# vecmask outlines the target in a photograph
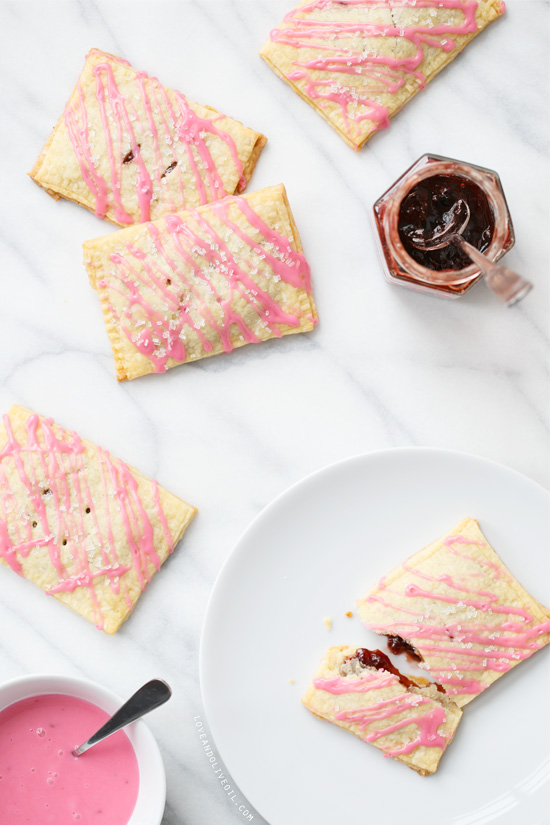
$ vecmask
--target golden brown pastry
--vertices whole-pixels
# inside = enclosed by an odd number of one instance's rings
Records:
[[[398,672],[382,652],[350,647],[332,647],[326,653],[302,701],[312,713],[335,724],[380,749],[386,755],[406,764],[422,775],[434,774],[442,755],[454,736],[463,712],[432,685],[420,686]]]
[[[144,589],[179,541],[196,513],[195,509],[104,450],[38,415],[19,406],[13,406],[0,425],[0,561],[108,633],[114,633],[128,617]]]
[[[389,126],[389,120],[442,69],[457,56],[468,42],[505,10],[500,0],[424,0],[418,3],[413,0],[305,0],[285,16],[280,26],[272,31],[260,54],[269,66],[326,120],[350,146],[358,150],[379,130]]]
[[[157,221],[129,228],[84,244],[84,257],[91,284],[97,290],[114,354],[117,380],[131,379],[152,372],[163,372],[176,365],[230,351],[247,343],[257,343],[275,337],[312,330],[317,321],[317,312],[311,292],[310,273],[283,186],[279,185],[244,196],[232,196],[192,211],[166,216]]]
[[[445,536],[419,552],[381,579],[377,587],[361,600],[359,611],[362,621],[370,628],[389,637],[390,648],[397,652],[404,650],[420,658],[420,664],[459,706],[467,704],[501,676],[550,642],[550,611],[537,602],[516,580],[490,545],[474,519],[467,518]]]
[[[53,197],[70,199],[121,226],[153,220],[167,213],[197,206],[244,190],[267,138],[209,107],[190,102],[181,92],[166,88],[155,78],[133,68],[127,61],[93,48],[86,57],[84,68],[61,117],[29,176]]]

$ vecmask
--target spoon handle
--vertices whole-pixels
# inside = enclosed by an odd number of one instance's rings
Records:
[[[73,750],[73,755],[79,756],[91,747],[117,731],[163,704],[170,698],[172,691],[168,684],[162,680],[154,679],[144,685],[95,733],[85,742]]]
[[[484,275],[486,283],[493,291],[506,305],[510,306],[523,298],[533,285],[516,272],[503,265],[491,261],[477,249],[469,243],[460,235],[455,235],[452,239],[453,243],[461,248],[479,268]]]

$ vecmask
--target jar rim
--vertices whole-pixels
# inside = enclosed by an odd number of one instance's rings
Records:
[[[465,285],[477,279],[481,273],[479,267],[474,264],[459,270],[433,270],[418,263],[408,254],[399,236],[398,221],[402,201],[415,185],[428,178],[442,174],[468,179],[478,186],[487,198],[494,218],[494,229],[491,242],[484,254],[492,261],[497,261],[505,252],[504,246],[509,226],[508,212],[505,198],[495,179],[495,174],[464,162],[446,158],[432,159],[430,155],[425,155],[416,162],[427,160],[420,168],[411,167],[391,194],[391,199],[387,206],[383,220],[385,232],[392,245],[395,258],[405,275],[423,283],[433,285],[456,286]]]

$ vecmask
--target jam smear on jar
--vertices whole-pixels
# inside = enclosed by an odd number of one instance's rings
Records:
[[[387,643],[389,648],[392,653],[397,654],[405,653],[409,657],[414,660],[419,662],[422,661],[422,657],[417,652],[411,644],[398,635],[387,635]]]
[[[417,229],[424,229],[427,236],[432,235],[436,229],[444,224],[444,216],[458,200],[466,201],[470,210],[470,220],[461,234],[465,240],[482,252],[489,247],[494,233],[495,221],[487,196],[474,182],[463,177],[451,175],[435,175],[421,181],[410,190],[401,203],[398,222],[399,237],[406,251],[413,260],[425,267],[435,271],[450,270],[459,270],[469,266],[472,262],[458,247],[451,243],[439,249],[431,250],[418,249],[412,244],[411,236]]]
[[[387,671],[397,676],[401,684],[407,688],[411,686],[417,687],[416,683],[399,672],[394,666],[386,654],[377,649],[373,651],[363,648],[358,648],[354,655],[345,660],[346,661],[357,658],[364,667],[372,667],[377,669]]]

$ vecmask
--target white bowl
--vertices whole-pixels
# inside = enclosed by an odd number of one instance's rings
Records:
[[[135,807],[127,825],[160,825],[165,807],[166,783],[163,761],[157,744],[153,736],[143,721],[139,720],[124,728],[136,753],[139,769],[139,790]],[[83,678],[42,674],[20,677],[0,684],[0,710],[22,699],[43,694],[61,694],[74,696],[90,702],[111,714],[123,704],[123,700],[101,685]]]

